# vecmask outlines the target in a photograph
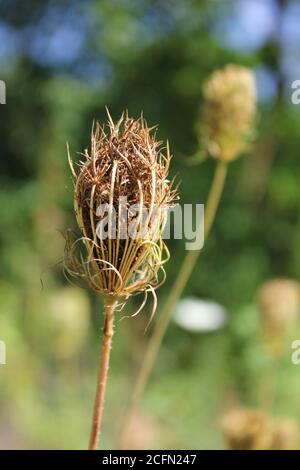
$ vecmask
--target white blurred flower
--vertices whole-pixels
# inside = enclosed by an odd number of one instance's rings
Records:
[[[225,326],[227,322],[227,313],[224,307],[214,302],[206,300],[201,300],[191,297],[180,300],[176,307],[173,319],[176,324],[186,330],[194,332],[206,332],[219,330]]]

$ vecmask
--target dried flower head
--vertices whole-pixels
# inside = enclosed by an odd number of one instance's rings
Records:
[[[271,448],[273,436],[273,426],[271,421],[267,415],[262,411],[258,410],[246,409],[240,408],[242,409],[234,409],[225,416],[222,423],[222,427],[228,448],[232,450],[267,450]]]
[[[83,279],[94,290],[106,296],[126,298],[135,293],[154,291],[164,278],[164,264],[168,258],[168,251],[162,238],[162,233],[167,211],[177,195],[168,179],[170,156],[168,144],[165,156],[162,150],[161,143],[156,140],[153,128],[149,129],[143,117],[135,120],[123,115],[115,124],[108,113],[108,124],[104,126],[93,126],[90,153],[87,149],[83,154],[84,160],[79,163],[79,171],[75,173],[74,164],[70,161],[75,186],[74,204],[77,221],[82,237],[72,242],[68,236],[65,257],[65,271],[72,277]],[[160,270],[163,274],[162,279],[158,279]],[[82,252],[82,244],[86,250]]]
[[[274,427],[274,434],[273,439],[272,450],[299,450],[299,428],[298,424],[295,420],[291,419],[285,419],[277,422]]]
[[[270,416],[263,411],[258,409],[237,408],[232,410],[223,418],[222,427],[227,446],[230,450],[288,450],[297,449],[299,445],[299,428],[297,422],[291,419],[285,419],[277,421],[273,421]]]
[[[204,86],[203,91],[204,100],[202,114],[201,133],[204,147],[209,154],[213,157],[227,162],[235,159],[246,149],[248,145],[256,110],[256,94],[255,79],[253,73],[246,67],[234,65],[227,65],[224,69],[218,70],[213,73]]]
[[[283,353],[286,343],[289,339],[290,334],[295,326],[300,314],[300,285],[297,281],[281,278],[283,279],[276,279],[266,282],[261,288],[258,294],[258,303],[262,318],[263,333],[264,339],[270,353],[274,356],[279,356]]]
[[[276,279],[266,282],[261,288],[259,292],[258,299],[259,305],[263,319],[264,326],[268,330],[281,332],[282,330],[294,325],[300,314],[300,285],[297,281],[281,278],[283,279]]]

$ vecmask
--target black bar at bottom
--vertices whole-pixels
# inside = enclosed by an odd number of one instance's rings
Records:
[[[19,462],[23,464],[27,462],[31,463],[46,464],[56,463],[60,464],[73,461],[77,465],[81,463],[91,465],[96,469],[98,466],[119,465],[129,468],[137,468],[142,465],[154,466],[165,465],[179,465],[182,467],[211,464],[222,465],[222,470],[224,465],[233,468],[239,468],[246,463],[250,465],[256,463],[269,463],[274,461],[278,464],[282,463],[286,466],[288,462],[297,462],[299,457],[296,451],[215,451],[193,450],[176,450],[164,451],[160,450],[126,451],[120,451],[116,450],[108,451],[35,451],[31,450],[7,451],[0,451],[0,461],[2,468],[4,463]]]

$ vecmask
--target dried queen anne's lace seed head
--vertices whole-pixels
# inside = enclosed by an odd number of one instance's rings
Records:
[[[300,317],[300,285],[298,281],[282,278],[274,279],[264,283],[259,292],[258,301],[262,316],[264,325],[267,330],[282,333],[285,329],[294,327],[296,322]]]
[[[299,430],[297,422],[292,419],[273,420],[267,413],[259,409],[236,408],[230,411],[223,419],[221,424],[227,447],[232,450],[289,450],[298,449],[299,445]]]
[[[73,242],[67,237],[65,257],[65,271],[69,276],[86,281],[91,288],[105,296],[127,298],[131,295],[140,292],[154,292],[164,279],[164,264],[168,258],[168,251],[162,238],[163,228],[168,209],[177,197],[168,178],[170,155],[168,145],[165,156],[160,142],[155,139],[154,128],[148,128],[144,118],[134,120],[125,115],[115,124],[108,113],[109,118],[107,126],[100,126],[97,122],[92,131],[90,153],[87,149],[83,154],[85,160],[80,162],[78,173],[70,159],[74,182],[74,204],[77,222],[82,236]]]
[[[236,159],[240,153],[247,149],[254,119],[256,110],[256,94],[255,79],[253,74],[248,68],[229,64],[224,69],[215,71],[207,81],[203,89],[204,102],[202,112],[201,134],[204,147],[209,154],[215,158],[222,160],[226,162]]]
[[[274,433],[272,450],[298,450],[300,441],[299,438],[299,426],[296,420],[292,419],[283,419],[276,423],[275,426]]]
[[[260,410],[255,410],[242,408],[231,410],[223,419],[222,423],[221,423],[227,446],[230,450],[268,450],[272,447],[273,433],[273,423],[267,414]]]

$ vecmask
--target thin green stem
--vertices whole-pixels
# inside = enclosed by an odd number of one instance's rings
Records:
[[[149,378],[164,336],[173,313],[174,308],[186,285],[200,254],[201,250],[195,250],[187,252],[180,270],[167,298],[166,302],[159,318],[155,326],[153,334],[149,341],[144,358],[143,362],[137,377],[132,395],[130,404],[124,419],[121,431],[121,448],[125,448],[128,429],[135,413]],[[227,164],[220,161],[217,165],[209,195],[205,211],[205,222],[204,235],[207,237],[212,226],[220,201],[223,190],[227,172]]]

